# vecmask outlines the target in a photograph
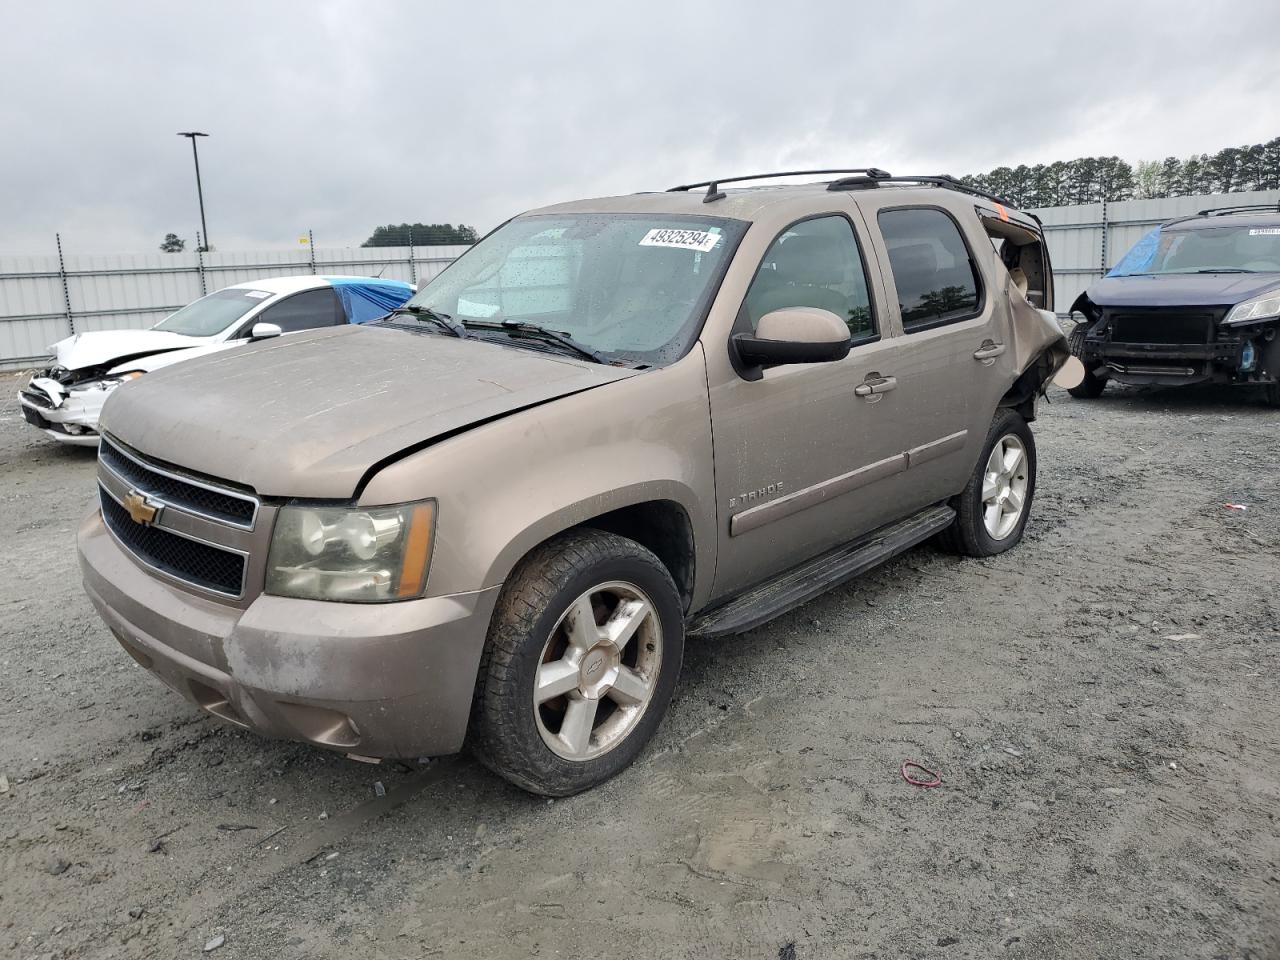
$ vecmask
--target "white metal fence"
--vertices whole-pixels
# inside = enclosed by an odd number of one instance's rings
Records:
[[[302,249],[295,251],[64,256],[59,252],[42,256],[0,256],[0,370],[31,366],[48,356],[48,345],[74,332],[148,326],[204,293],[232,284],[276,275],[329,274],[380,275],[417,283],[431,279],[464,250],[465,246],[434,246],[399,248]],[[1055,207],[1034,211],[1043,220],[1054,268],[1056,308],[1064,316],[1079,293],[1116,263],[1145,232],[1168,219],[1214,207],[1243,204],[1280,204],[1280,190]]]
[[[442,246],[317,249],[309,246],[296,251],[89,255],[0,256],[0,370],[32,366],[48,356],[48,346],[72,333],[111,329],[148,327],[197,297],[232,284],[274,276],[310,274],[378,275],[414,283],[428,281],[465,250],[466,246]]]

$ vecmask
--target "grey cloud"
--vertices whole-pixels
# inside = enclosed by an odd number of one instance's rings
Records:
[[[198,224],[188,144],[173,133],[195,127],[213,135],[200,144],[211,235],[221,249],[287,245],[311,227],[322,245],[357,243],[378,223],[406,220],[463,221],[485,230],[518,210],[572,196],[661,188],[683,180],[774,167],[870,163],[896,170],[965,173],[996,165],[1106,152],[1134,159],[1205,151],[1277,135],[1274,105],[1280,73],[1272,51],[1280,10],[1273,2],[1185,6],[1151,3],[1004,4],[903,2],[887,8],[835,2],[580,4],[550,2],[461,5],[419,3],[17,4],[6,2],[0,41],[0,184],[0,251],[43,252],[59,230],[71,250],[152,249],[169,229],[191,238]]]

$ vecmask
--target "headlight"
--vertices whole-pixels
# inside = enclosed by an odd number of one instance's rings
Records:
[[[90,387],[101,390],[107,390],[112,389],[126,382],[141,377],[144,371],[130,371],[122,374],[110,376],[90,384]]]
[[[384,602],[420,597],[424,591],[434,532],[435,501],[363,509],[290,504],[279,510],[269,553],[265,589],[267,594],[308,599],[355,602]]]
[[[1228,325],[1241,324],[1280,317],[1280,290],[1274,290],[1241,303],[1232,308],[1223,322]]]

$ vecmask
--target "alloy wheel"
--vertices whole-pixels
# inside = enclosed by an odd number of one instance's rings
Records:
[[[543,649],[534,679],[533,706],[538,731],[547,747],[564,760],[580,761],[594,759],[621,743],[633,730],[653,698],[662,658],[662,627],[651,599],[636,585],[617,581],[598,585],[582,593],[559,618]]]
[[[1022,440],[1014,434],[1006,434],[993,447],[986,465],[982,486],[983,521],[988,535],[994,540],[1003,540],[1016,529],[1024,511],[1029,483],[1027,452]]]

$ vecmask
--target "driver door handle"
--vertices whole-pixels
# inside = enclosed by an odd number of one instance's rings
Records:
[[[978,349],[973,355],[974,359],[981,361],[988,361],[1000,356],[1006,351],[1006,346],[1002,343],[997,343],[989,339],[984,341]]]
[[[871,375],[864,382],[855,386],[854,391],[856,396],[865,398],[877,396],[888,392],[896,388],[897,384],[896,378],[891,376],[883,377],[876,375]]]

